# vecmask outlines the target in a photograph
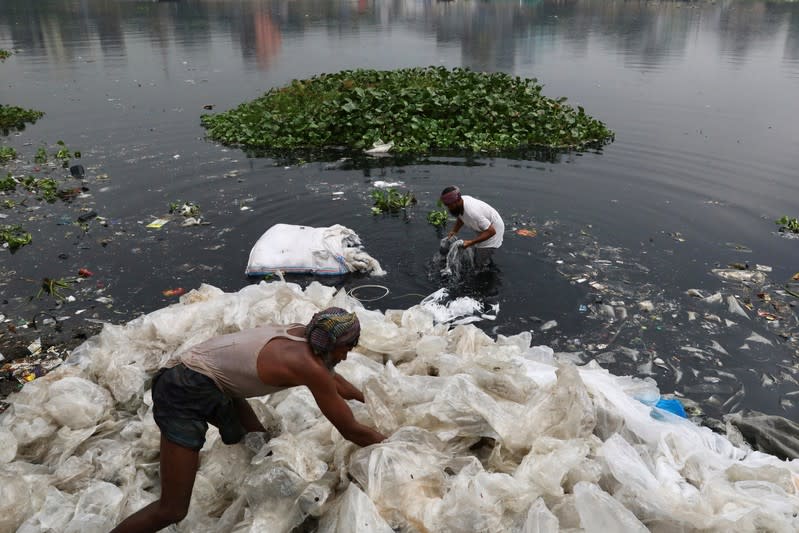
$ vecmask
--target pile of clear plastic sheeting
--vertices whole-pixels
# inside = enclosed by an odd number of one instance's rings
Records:
[[[28,385],[8,399],[12,405],[0,418],[0,531],[100,532],[157,498],[159,432],[152,417],[148,378],[165,360],[212,336],[262,324],[307,321],[316,310],[332,305],[356,310],[362,324],[361,342],[337,370],[365,392],[366,404],[351,402],[356,418],[390,436],[386,442],[362,449],[344,440],[321,414],[307,388],[295,388],[251,402],[271,432],[271,441],[247,438],[244,443],[225,447],[212,427],[203,451],[188,517],[174,528],[184,532],[313,530],[326,533],[375,532],[570,531],[796,531],[799,527],[799,465],[736,445],[723,436],[650,406],[660,396],[654,381],[614,376],[593,362],[578,368],[545,347],[530,347],[530,333],[492,339],[472,325],[439,325],[423,307],[384,312],[366,310],[344,293],[314,282],[304,290],[297,285],[275,282],[249,286],[234,294],[205,285],[183,296],[179,302],[119,326],[109,325],[74,351],[67,364]]]
[[[499,309],[499,303],[489,305],[467,296],[463,296],[452,299],[447,288],[441,288],[423,299],[419,306],[432,315],[435,322],[456,325],[476,322],[484,319],[495,320]]]

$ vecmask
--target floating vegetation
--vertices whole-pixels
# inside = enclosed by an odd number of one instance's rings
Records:
[[[774,222],[780,226],[779,231],[784,232],[799,233],[799,220],[796,218],[790,218],[787,216],[783,216]]]
[[[48,158],[46,150],[44,147],[39,147],[36,152],[34,160],[36,164],[44,164],[47,162]]]
[[[13,130],[23,130],[27,123],[34,123],[45,114],[35,110],[25,109],[20,107],[4,105],[0,104],[0,133],[7,136]],[[8,50],[0,49],[0,61],[3,61],[12,54]]]
[[[614,134],[600,121],[586,115],[583,108],[568,105],[565,98],[553,99],[541,95],[542,87],[536,80],[510,76],[503,73],[480,73],[460,68],[428,67],[385,71],[361,69],[321,75],[305,80],[296,80],[286,87],[273,89],[261,97],[220,114],[202,116],[201,120],[211,138],[223,143],[258,150],[312,149],[342,147],[365,150],[379,141],[393,142],[392,152],[417,153],[431,151],[465,150],[499,152],[521,151],[532,148],[564,150],[597,147],[612,141]]]
[[[65,278],[57,279],[43,278],[40,288],[36,296],[37,299],[41,297],[44,293],[49,294],[55,298],[58,302],[65,300],[65,296],[60,293],[61,289],[69,289],[74,281],[73,279]]]
[[[396,212],[411,206],[416,203],[416,198],[410,192],[406,193],[401,193],[392,187],[388,189],[376,189],[371,192],[371,196],[374,201],[374,205],[372,208],[372,214],[379,214],[389,212]]]
[[[0,244],[7,245],[12,253],[22,246],[32,243],[32,237],[30,233],[25,231],[20,225],[0,225]]]
[[[181,215],[185,217],[197,217],[200,213],[200,206],[191,202],[183,202],[179,200],[169,204],[169,214],[177,214]]]
[[[448,212],[443,206],[440,200],[438,202],[438,209],[432,211],[428,213],[427,218],[428,223],[438,228],[443,227],[446,225],[448,218]]]
[[[33,176],[28,176],[21,180],[22,185],[29,191],[37,195],[37,199],[42,199],[50,203],[54,202],[59,197],[58,182],[51,178],[37,178]]]
[[[4,164],[17,158],[17,153],[15,149],[11,147],[2,146],[0,149],[0,164]]]
[[[4,178],[0,179],[0,191],[4,192],[11,191],[15,190],[18,183],[14,177],[10,173]]]
[[[22,107],[4,105],[0,104],[0,131],[4,135],[8,135],[11,130],[23,130],[28,123],[33,124],[45,114],[39,111],[21,108]]]
[[[62,140],[56,142],[58,149],[54,156],[58,160],[62,161],[62,165],[65,169],[68,166],[69,162],[72,158],[81,158],[81,152],[76,151],[74,152],[70,151]]]

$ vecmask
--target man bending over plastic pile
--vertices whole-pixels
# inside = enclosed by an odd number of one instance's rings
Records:
[[[349,350],[356,346],[360,335],[360,325],[356,315],[334,306],[315,314],[308,325],[264,326],[212,338],[192,348],[170,367],[160,369],[153,378],[152,392],[154,418],[161,431],[160,456],[161,495],[159,499],[130,516],[115,528],[113,532],[133,532],[156,531],[183,519],[188,511],[193,485],[199,464],[199,451],[203,446],[209,423],[217,427],[225,444],[239,443],[247,433],[266,431],[245,398],[267,395],[287,388],[304,385],[308,387],[321,411],[345,438],[363,447],[383,441],[386,436],[357,422],[345,400],[365,401],[362,392],[332,370],[335,365],[346,358]]]

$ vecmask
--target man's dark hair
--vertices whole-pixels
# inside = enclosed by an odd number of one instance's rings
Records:
[[[456,190],[456,187],[452,186],[449,186],[442,190],[440,197],[446,194],[455,190]]]

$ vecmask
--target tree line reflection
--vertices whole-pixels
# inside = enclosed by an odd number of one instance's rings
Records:
[[[259,68],[269,69],[287,37],[299,37],[309,32],[321,32],[334,37],[401,28],[433,39],[440,45],[460,47],[463,65],[482,70],[510,70],[518,63],[534,63],[538,54],[546,53],[557,41],[571,47],[578,53],[587,53],[590,46],[602,46],[620,53],[626,62],[637,67],[657,66],[680,56],[698,31],[715,37],[721,61],[746,62],[758,47],[780,48],[779,40],[784,40],[782,61],[792,69],[799,72],[799,4],[788,2],[739,2],[728,0],[705,5],[688,2],[608,2],[604,0],[469,1],[395,0],[291,0],[232,2],[220,0],[180,0],[165,2],[90,0],[4,0],[0,5],[0,40],[31,54],[46,55],[51,62],[72,62],[84,52],[89,43],[98,42],[103,56],[125,59],[127,35],[145,36],[155,48],[190,47],[195,51],[213,47],[220,39],[232,42],[246,60],[254,62]]]

